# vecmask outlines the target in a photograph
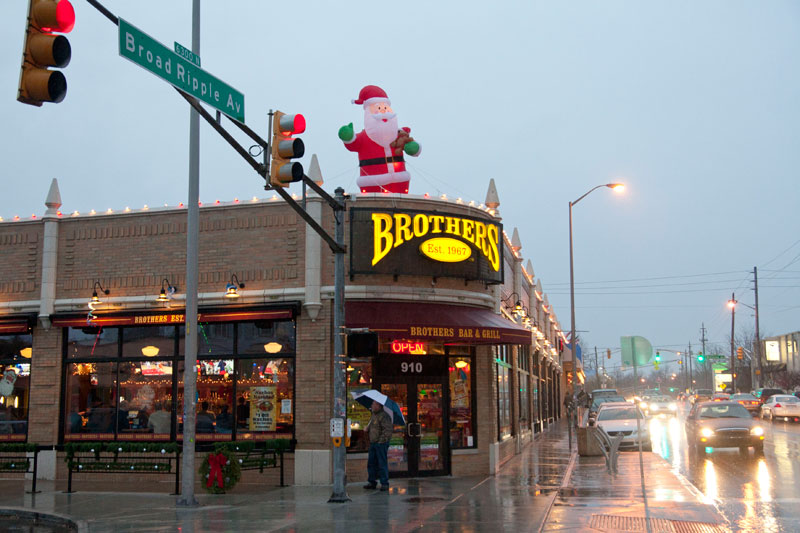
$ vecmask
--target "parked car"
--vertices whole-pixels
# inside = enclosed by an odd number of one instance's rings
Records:
[[[619,397],[620,395],[617,389],[596,389],[591,392],[591,398],[593,402],[596,398],[606,397]]]
[[[770,396],[766,402],[761,407],[761,418],[768,419],[771,421],[777,418],[787,421],[793,420],[800,421],[800,399],[793,395],[781,394],[775,394]]]
[[[707,447],[717,448],[738,447],[742,452],[746,452],[749,447],[753,447],[756,453],[763,453],[764,436],[765,432],[759,421],[755,420],[743,406],[733,401],[723,401],[719,402],[707,401],[695,404],[688,415],[685,426],[688,443],[700,454],[704,454]]]
[[[744,407],[754,416],[760,415],[761,403],[756,397],[749,393],[738,393],[731,395],[730,401],[735,401]]]
[[[647,416],[673,416],[677,414],[678,406],[676,401],[667,396],[651,396],[646,400],[640,401],[639,406],[645,414]]]
[[[710,389],[698,389],[691,395],[691,403],[696,404],[705,401],[711,400],[714,392]]]
[[[589,410],[589,416],[590,422],[595,419],[596,419],[596,415],[600,408],[603,404],[611,402],[616,403],[629,403],[621,396],[602,396],[593,400]]]
[[[642,449],[648,451],[652,449],[647,423],[641,410],[636,406],[627,402],[623,403],[608,402],[599,409],[595,425],[601,428],[611,437],[622,435],[622,440],[620,444],[620,449],[629,448],[638,448],[640,439],[642,444]],[[637,433],[637,417],[639,426]]]
[[[762,405],[769,399],[769,397],[775,394],[785,394],[784,390],[777,388],[759,388],[761,389],[756,389],[753,393],[754,396],[759,399]]]

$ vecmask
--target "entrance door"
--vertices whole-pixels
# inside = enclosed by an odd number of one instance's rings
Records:
[[[401,428],[397,426],[391,440],[388,455],[388,464],[391,477],[409,477],[444,475],[449,474],[449,457],[447,423],[446,383],[439,379],[433,380],[425,378],[395,378],[385,380],[380,386],[380,391],[396,401],[406,417],[407,425]]]

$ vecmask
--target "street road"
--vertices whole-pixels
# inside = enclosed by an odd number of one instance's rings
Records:
[[[680,416],[672,418],[657,418],[649,420],[653,450],[673,465],[674,469],[687,478],[703,495],[707,503],[715,505],[721,514],[729,520],[731,528],[735,531],[783,532],[800,531],[800,424],[794,423],[762,421],[766,432],[766,436],[763,456],[750,450],[747,455],[741,454],[738,449],[714,449],[704,457],[699,457],[688,449],[684,428],[684,417],[689,407],[688,401],[683,407]]]

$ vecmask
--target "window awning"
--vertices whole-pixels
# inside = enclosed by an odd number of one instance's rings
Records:
[[[141,313],[122,315],[97,316],[89,326],[165,326],[185,323],[185,316],[182,311],[167,313]],[[227,322],[261,320],[273,320],[290,319],[294,316],[292,309],[288,308],[273,309],[252,311],[242,310],[218,311],[209,312],[199,311],[198,322]],[[79,317],[60,317],[52,319],[52,325],[58,327],[87,327],[86,314]]]
[[[0,334],[25,334],[29,332],[30,328],[30,323],[25,319],[0,319]]]
[[[530,345],[532,341],[532,332],[486,309],[442,304],[398,302],[349,301],[346,304],[345,318],[346,326],[350,328],[367,328],[378,333],[383,340],[406,339],[434,341],[455,344],[513,344]]]

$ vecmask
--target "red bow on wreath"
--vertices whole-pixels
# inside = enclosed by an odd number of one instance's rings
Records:
[[[227,463],[227,457],[222,453],[215,454],[211,453],[208,458],[209,466],[209,475],[206,486],[209,488],[213,485],[214,479],[216,477],[217,484],[220,489],[224,488],[222,467]]]

